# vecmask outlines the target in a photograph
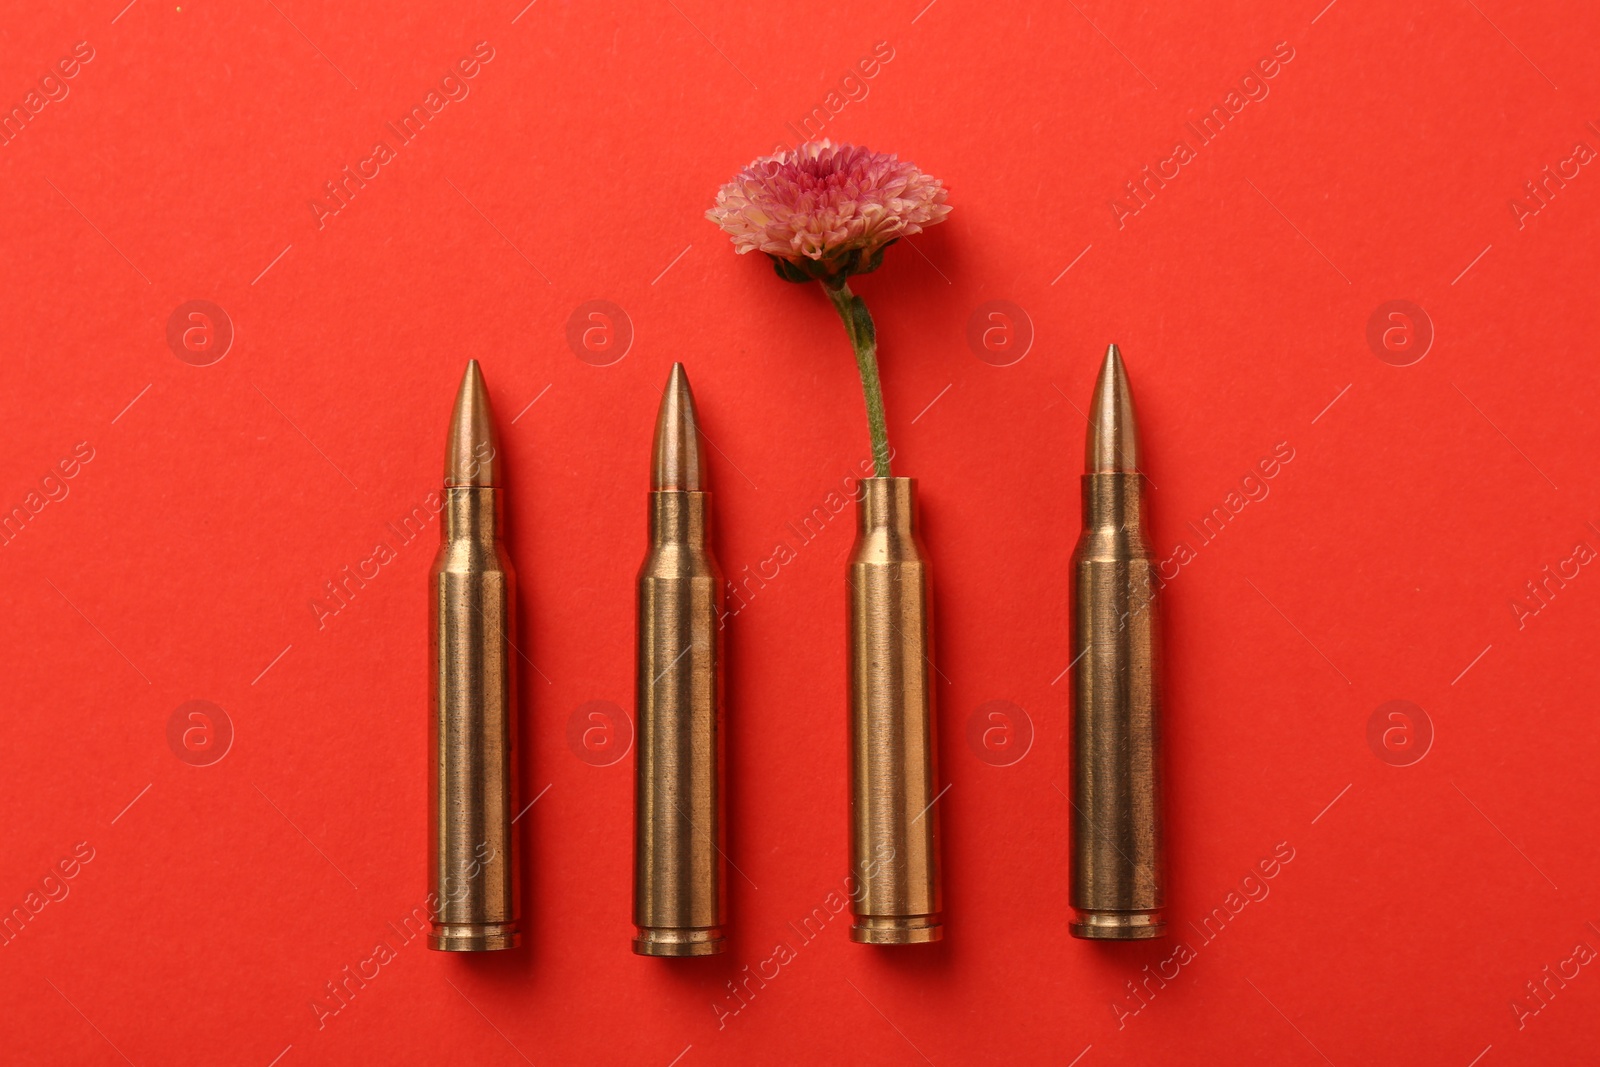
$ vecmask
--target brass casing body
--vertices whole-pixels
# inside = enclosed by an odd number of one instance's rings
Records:
[[[1073,656],[1071,904],[1076,913],[1069,930],[1076,937],[1119,940],[1160,937],[1164,931],[1164,874],[1160,758],[1161,691],[1156,590],[1161,586],[1145,530],[1143,475],[1132,471],[1106,471],[1082,475],[1083,530],[1072,560],[1072,652]]]
[[[636,678],[638,748],[636,758],[634,897],[635,953],[654,956],[705,956],[725,949],[724,850],[722,630],[723,579],[708,542],[708,492],[667,490],[650,492],[650,549],[639,573]]]
[[[513,948],[520,942],[518,866],[513,817],[517,789],[515,750],[515,676],[512,654],[515,609],[514,572],[502,543],[502,490],[487,485],[445,487],[441,545],[430,573],[430,629],[433,670],[430,682],[430,906],[435,912],[429,947],[449,951],[485,951]]]
[[[876,944],[902,944],[934,941],[942,938],[942,909],[938,850],[937,763],[931,668],[930,584],[926,555],[917,533],[915,479],[871,478],[862,481],[856,542],[848,568],[849,600],[850,760],[851,786],[850,822],[852,941]]]

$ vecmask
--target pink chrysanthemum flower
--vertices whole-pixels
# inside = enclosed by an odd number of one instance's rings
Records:
[[[841,318],[855,354],[862,384],[876,477],[889,478],[891,454],[878,369],[876,328],[863,300],[849,289],[848,276],[876,270],[888,245],[943,221],[950,212],[943,183],[893,155],[821,139],[753,162],[720,189],[707,217],[729,234],[738,253],[761,251],[770,257],[779,276],[790,282],[818,281]]]
[[[791,281],[819,280],[836,288],[851,274],[871,272],[881,263],[883,249],[902,237],[914,235],[944,220],[950,212],[943,183],[894,155],[847,144],[835,145],[825,139],[753,161],[720,190],[707,217],[729,234],[738,253],[761,251],[772,257],[779,275]]]

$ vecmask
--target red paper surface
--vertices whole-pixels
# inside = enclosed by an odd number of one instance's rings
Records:
[[[0,948],[6,1064],[568,1063],[1548,1064],[1592,1061],[1600,1027],[1594,635],[1600,614],[1595,348],[1600,126],[1595,10],[1575,2],[1013,4],[431,3],[103,2],[13,10],[0,37],[0,102],[24,108],[3,143],[5,354],[0,363],[0,508],[25,510],[0,549],[4,691],[0,907],[26,909]],[[703,220],[716,187],[751,157],[816,132],[901,153],[947,181],[954,214],[856,285],[877,316],[897,472],[919,476],[936,587],[947,940],[898,952],[849,944],[845,916],[799,932],[847,875],[843,569],[855,518],[828,503],[867,454],[862,402],[842,328],[818,290],[782,283]],[[632,708],[632,577],[643,553],[649,434],[671,361],[687,363],[709,438],[721,564],[749,592],[729,631],[730,952],[708,961],[643,960],[629,952],[631,765],[582,732],[597,701]],[[438,520],[407,543],[395,527],[437,487],[451,397],[466,357],[481,359],[503,429],[526,651],[523,765],[527,946],[498,958],[442,958],[399,932],[425,895],[426,577]],[[1067,559],[1076,535],[1084,409],[1102,351],[1122,344],[1145,428],[1154,530],[1167,570],[1171,940],[1094,946],[1067,937]],[[325,588],[382,544],[393,556],[332,612]],[[434,92],[456,94],[407,142],[390,129]],[[324,183],[368,173],[334,213]],[[1192,130],[1217,106],[1228,121],[1210,141]]]

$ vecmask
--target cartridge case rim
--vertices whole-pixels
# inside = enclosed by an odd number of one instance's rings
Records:
[[[467,924],[446,924],[434,923],[429,935],[429,948],[438,951],[469,952],[495,951],[520,947],[521,934],[519,921],[503,923]]]
[[[1102,940],[1133,940],[1158,938],[1165,935],[1166,925],[1162,908],[1143,911],[1126,911],[1075,909],[1076,916],[1069,926],[1070,935],[1081,939]]]
[[[936,913],[931,915],[917,916],[857,916],[850,930],[850,938],[854,943],[887,945],[927,943],[942,940],[944,935],[942,916]]]
[[[726,946],[726,936],[722,926],[703,928],[640,927],[632,943],[633,951],[639,955],[666,957],[697,957],[722,953]]]

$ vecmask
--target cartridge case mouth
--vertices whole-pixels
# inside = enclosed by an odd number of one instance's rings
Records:
[[[466,539],[488,542],[504,534],[504,525],[501,489],[490,486],[451,486],[445,488],[441,536],[444,541]]]
[[[710,493],[698,490],[655,490],[650,493],[649,516],[649,536],[651,544],[680,544],[703,550],[707,549]]]
[[[665,957],[694,957],[720,954],[726,949],[726,938],[721,926],[695,928],[638,927],[632,950],[638,955]]]
[[[857,916],[850,930],[850,938],[854,943],[888,945],[925,943],[943,940],[942,918],[937,914],[927,915],[893,916]]]
[[[1114,940],[1137,940],[1164,937],[1166,926],[1164,916],[1160,910],[1138,911],[1086,910],[1076,908],[1076,919],[1069,925],[1072,936],[1083,939]]]
[[[917,484],[915,478],[906,477],[874,478],[861,479],[858,500],[861,509],[858,528],[862,534],[879,531],[892,532],[908,538],[915,536],[917,515],[916,494]]]
[[[1134,554],[1149,554],[1145,540],[1146,511],[1144,492],[1148,481],[1141,472],[1090,472],[1080,477],[1084,534],[1090,537],[1104,537],[1103,528],[1111,528],[1118,540],[1130,546]]]
[[[436,923],[432,927],[429,936],[429,948],[440,951],[475,952],[494,951],[516,948],[520,945],[521,934],[518,922],[500,923]]]

